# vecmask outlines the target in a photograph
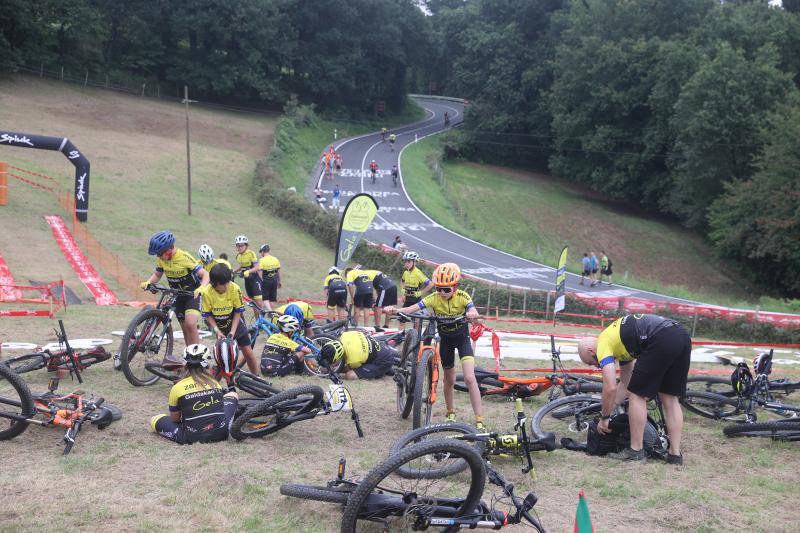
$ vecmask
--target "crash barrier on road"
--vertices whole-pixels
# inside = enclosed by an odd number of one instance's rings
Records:
[[[51,318],[62,308],[66,307],[65,285],[62,280],[46,284],[29,286],[10,284],[6,284],[0,281],[0,301],[25,304],[47,305],[48,309],[30,309],[18,310],[0,309],[0,317],[42,316]],[[37,292],[39,297],[33,298],[23,296],[27,292]],[[56,288],[60,288],[60,295],[56,295]]]

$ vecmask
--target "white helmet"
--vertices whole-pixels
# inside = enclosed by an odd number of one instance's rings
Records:
[[[205,368],[208,368],[208,359],[210,355],[210,350],[204,344],[191,344],[184,349],[183,356],[187,367],[198,366]]]
[[[249,244],[249,241],[246,235],[240,235],[235,238],[235,243],[236,245],[245,244]]]
[[[415,252],[411,251],[405,251],[402,257],[403,262],[404,261],[417,261],[419,258],[419,254]]]
[[[340,274],[340,269],[335,266],[333,266],[328,270],[328,274]]]
[[[198,254],[200,258],[203,263],[210,263],[214,259],[214,255],[213,250],[208,244],[202,244],[198,250]]]
[[[300,330],[300,324],[297,318],[293,316],[289,315],[281,315],[277,320],[277,325],[281,332],[288,333],[294,333]]]

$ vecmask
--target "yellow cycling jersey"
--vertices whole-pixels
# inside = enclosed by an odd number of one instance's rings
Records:
[[[240,266],[240,268],[248,269],[253,268],[254,264],[258,262],[258,258],[256,254],[253,250],[248,248],[245,252],[237,254],[236,259]]]
[[[360,331],[346,331],[340,335],[339,339],[344,348],[344,359],[345,365],[352,369],[358,368],[368,361],[370,355],[377,352],[380,348],[375,341]]]
[[[222,264],[226,266],[230,269],[233,270],[230,262],[224,259],[214,259],[208,263],[202,263],[203,268],[210,273],[211,269],[218,264]]]
[[[634,360],[628,352],[622,341],[620,333],[622,319],[617,319],[602,331],[597,340],[596,356],[599,363],[608,357],[612,357],[615,360],[622,362]]]
[[[325,279],[323,285],[323,289],[338,290],[345,290],[345,282],[343,278],[338,274],[329,274]]]
[[[290,305],[297,305],[303,311],[304,317],[304,324],[306,324],[315,319],[314,318],[312,307],[308,303],[301,301],[294,301],[277,307],[274,311],[281,315],[285,314],[286,308]]]
[[[227,288],[226,292],[221,294],[213,287],[208,287],[203,295],[202,300],[201,313],[203,317],[213,316],[219,328],[225,333],[229,333],[232,325],[233,315],[235,312],[244,313],[245,310],[240,287],[232,282],[227,284]]]
[[[277,333],[269,336],[266,341],[263,351],[264,354],[273,355],[287,355],[299,350],[303,347],[298,343],[294,341],[289,337],[282,333]]]
[[[430,281],[427,277],[416,265],[412,270],[405,270],[402,275],[401,280],[403,284],[405,294],[409,296],[420,297],[420,290],[428,285]]]
[[[265,278],[271,278],[276,277],[281,266],[279,261],[276,257],[269,255],[259,258],[259,266],[263,273]]]
[[[450,317],[454,317],[464,315],[467,310],[474,308],[474,305],[469,294],[462,290],[458,289],[454,295],[448,300],[442,298],[439,294],[435,292],[427,296],[417,304],[420,309],[429,309],[435,316]],[[438,324],[439,333],[448,334],[460,333],[467,329],[465,324]]]
[[[170,260],[156,259],[156,272],[163,273],[167,278],[168,283],[173,289],[189,290],[193,290],[200,286],[200,277],[197,272],[202,268],[201,263],[187,252],[176,247],[175,252]]]
[[[650,314],[631,314],[616,320],[602,331],[597,340],[596,357],[601,367],[614,360],[625,363],[634,360],[642,351],[644,345],[654,336],[666,327],[670,327],[677,323],[673,320]]]

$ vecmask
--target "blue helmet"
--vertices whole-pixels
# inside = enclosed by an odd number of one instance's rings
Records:
[[[292,316],[298,320],[299,324],[303,324],[305,319],[305,315],[302,309],[298,305],[294,304],[290,304],[283,311],[284,315],[288,315]]]
[[[157,256],[173,246],[175,242],[175,238],[172,232],[165,230],[155,233],[151,238],[149,244],[148,254],[152,256]]]

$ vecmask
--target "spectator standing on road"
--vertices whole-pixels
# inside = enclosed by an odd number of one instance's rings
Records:
[[[591,273],[590,278],[591,282],[590,286],[595,286],[598,282],[598,271],[599,263],[596,255],[592,250],[590,253]]]
[[[340,173],[342,169],[343,163],[342,155],[337,152],[334,156],[335,170]]]
[[[584,278],[589,277],[591,283],[591,261],[588,255],[588,253],[584,252],[582,260],[582,273],[581,278],[580,285],[584,285]]]
[[[338,184],[336,184],[332,194],[332,199],[331,208],[333,209],[334,208],[338,210],[340,205],[340,201],[341,191]]]
[[[394,242],[393,241],[392,246],[394,249],[398,249],[399,246],[403,244],[400,235],[396,236]]]
[[[612,264],[610,260],[606,255],[605,251],[601,250],[601,260],[600,262],[601,266],[599,282],[602,283],[602,279],[604,275],[607,277],[607,281],[608,285],[612,285],[612,279],[611,277],[613,273],[612,268]]]

